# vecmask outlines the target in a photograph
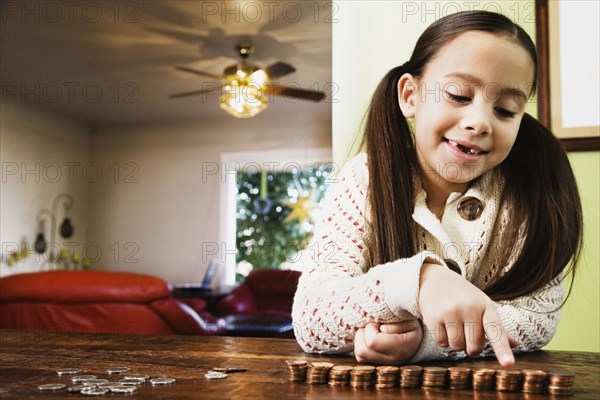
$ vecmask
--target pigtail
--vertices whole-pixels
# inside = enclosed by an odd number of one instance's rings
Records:
[[[412,219],[415,201],[414,176],[419,175],[415,146],[409,126],[399,108],[397,87],[399,79],[407,70],[406,63],[389,71],[376,88],[367,115],[362,147],[366,149],[368,157],[369,184],[367,197],[372,216],[370,233],[367,239],[369,252],[368,259],[371,266],[414,255],[416,249]]]
[[[511,214],[506,233],[502,239],[502,248],[506,250],[500,265],[508,265],[511,255],[509,249],[514,248],[514,243],[523,243],[512,267],[504,276],[493,282],[485,291],[493,300],[504,300],[526,295],[548,283],[565,269],[571,261],[571,266],[576,264],[581,251],[583,225],[581,203],[574,174],[565,151],[559,142],[548,129],[530,115],[524,114],[515,144],[507,157],[499,167],[504,175],[506,184],[505,193]]]

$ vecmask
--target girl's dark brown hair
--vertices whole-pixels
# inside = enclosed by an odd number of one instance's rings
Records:
[[[552,133],[530,115],[524,114],[514,146],[508,156],[496,169],[505,177],[505,188],[502,201],[508,206],[509,220],[499,244],[503,250],[498,270],[514,261],[510,270],[503,276],[492,281],[484,290],[493,300],[508,300],[528,294],[549,282],[564,270],[570,261],[573,274],[581,249],[582,227],[582,209],[574,175],[565,151]],[[371,266],[412,256],[417,252],[415,228],[412,218],[415,202],[414,180],[421,172],[411,131],[407,122],[399,108],[397,87],[399,79],[405,72],[421,78],[427,65],[442,47],[461,34],[470,31],[483,31],[505,36],[520,44],[530,55],[534,64],[534,77],[530,94],[534,94],[537,83],[538,58],[534,43],[525,31],[509,19],[497,13],[481,11],[469,11],[449,15],[440,19],[428,27],[419,39],[408,62],[389,71],[375,90],[367,115],[362,146],[367,151],[369,172],[368,202],[372,216],[368,259]],[[511,254],[515,247],[519,254]]]

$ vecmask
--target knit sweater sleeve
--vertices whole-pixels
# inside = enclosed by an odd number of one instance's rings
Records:
[[[312,240],[296,262],[302,271],[292,309],[296,340],[306,352],[329,353],[349,352],[353,350],[355,332],[370,322],[387,323],[413,319],[418,313],[417,305],[420,271],[424,262],[435,262],[443,265],[443,261],[433,253],[424,251],[410,258],[398,260],[368,269],[365,256],[366,248],[365,238],[368,230],[366,214],[366,195],[368,175],[365,155],[361,154],[348,162],[327,192],[322,211],[321,219],[317,222]]]

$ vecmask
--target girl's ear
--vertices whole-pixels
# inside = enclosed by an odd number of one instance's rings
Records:
[[[405,118],[410,118],[414,117],[415,113],[415,108],[417,88],[417,84],[413,76],[408,73],[404,73],[400,78],[398,82],[398,96],[399,106]]]

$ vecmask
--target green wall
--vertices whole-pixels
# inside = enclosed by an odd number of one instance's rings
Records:
[[[556,350],[589,351],[600,352],[600,240],[600,152],[580,152],[570,153],[569,157],[575,172],[582,199],[584,219],[584,250],[580,261],[578,265],[572,292],[561,313],[561,320],[556,334],[546,348]]]
[[[333,81],[336,85],[336,101],[333,105],[333,160],[340,166],[355,152],[362,119],[373,91],[379,80],[389,69],[407,61],[418,36],[437,17],[445,15],[456,5],[466,10],[469,6],[465,1],[437,1],[424,6],[424,2],[374,1],[345,1],[337,3],[336,21],[333,25]],[[583,203],[585,228],[584,249],[571,296],[562,311],[561,322],[555,336],[546,348],[556,350],[587,351],[600,352],[600,256],[599,218],[600,152],[571,153],[570,156],[580,188]],[[534,4],[532,0],[525,1],[479,2],[478,9],[500,5],[504,14],[513,18],[533,37],[535,37]],[[536,116],[536,102],[534,97],[525,110]]]

